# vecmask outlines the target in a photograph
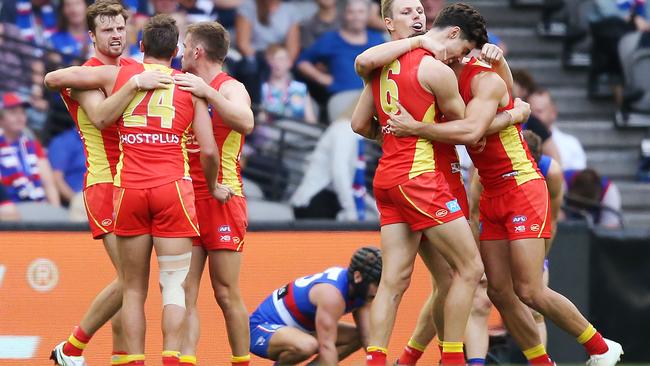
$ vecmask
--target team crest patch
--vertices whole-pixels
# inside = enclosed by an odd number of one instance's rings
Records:
[[[435,215],[438,217],[445,217],[448,213],[448,211],[444,209],[439,209],[441,210],[436,211]]]
[[[110,226],[112,224],[112,220],[110,219],[104,219],[101,223],[102,226]]]
[[[536,224],[534,224],[530,226],[530,230],[534,232],[536,232],[540,230],[540,225]]]
[[[446,205],[447,209],[452,213],[454,213],[460,211],[461,209],[460,205],[458,203],[457,199],[454,199],[454,200],[447,202]]]

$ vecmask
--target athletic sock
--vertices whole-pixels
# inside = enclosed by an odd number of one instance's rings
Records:
[[[401,355],[397,361],[398,365],[415,365],[423,353],[426,347],[420,344],[412,338],[411,338],[406,345],[403,350]]]
[[[248,355],[240,356],[236,356],[232,355],[231,358],[231,365],[234,366],[249,366],[251,357],[250,354],[246,354]]]
[[[68,356],[81,356],[87,344],[90,340],[92,336],[87,334],[82,330],[80,326],[75,326],[72,333],[63,347],[63,353]]]
[[[470,358],[472,359],[468,359],[467,362],[468,366],[484,366],[486,361],[484,358]]]
[[[595,355],[602,354],[606,353],[609,349],[602,336],[599,332],[597,332],[593,325],[589,324],[585,331],[578,337],[577,336],[577,341],[584,346],[589,355]]]
[[[176,351],[166,350],[162,352],[162,365],[165,366],[179,366],[179,362],[180,352]]]
[[[127,353],[123,351],[113,351],[111,355],[111,365],[123,365],[130,361],[126,360]]]
[[[547,353],[543,344],[539,344],[539,345],[528,349],[523,351],[524,354],[528,361],[529,365],[549,365],[551,366],[555,364]]]
[[[442,350],[441,364],[445,366],[448,365],[465,365],[465,359],[463,351],[463,342],[451,342],[443,341]]]
[[[125,366],[141,366],[145,365],[145,355],[143,354],[129,354],[123,356],[123,360],[127,363],[122,364]]]
[[[179,365],[182,366],[196,366],[197,360],[196,356],[192,355],[181,355],[179,359]]]
[[[382,347],[373,346],[369,346],[366,351],[367,355],[366,356],[366,366],[385,366],[387,357],[387,349]]]
[[[442,357],[443,349],[443,341],[440,339],[437,340],[437,344],[439,351],[439,352]]]

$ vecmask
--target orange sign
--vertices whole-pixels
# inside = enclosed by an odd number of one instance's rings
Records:
[[[52,347],[66,338],[87,309],[95,294],[116,276],[101,242],[92,240],[88,233],[2,232],[0,238],[0,365],[48,365],[48,358]],[[276,288],[298,277],[317,272],[333,265],[347,265],[352,252],[360,246],[370,244],[379,246],[379,233],[339,232],[270,233],[254,232],[247,235],[241,278],[241,286],[247,308],[251,311]],[[203,277],[199,305],[201,324],[201,338],[199,343],[198,358],[200,364],[228,364],[230,355],[222,314],[216,304],[207,273]],[[395,360],[408,340],[413,329],[421,306],[431,290],[430,279],[423,264],[418,261],[410,288],[402,302],[389,350],[389,357]],[[146,307],[147,321],[146,354],[148,364],[159,365],[162,340],[160,329],[161,301],[158,285],[157,266],[153,259],[150,290]],[[111,347],[110,330],[108,325],[94,335],[84,354],[90,365],[109,365]],[[430,347],[423,357],[422,364],[434,364],[439,356],[436,347]],[[342,363],[349,365],[363,364],[365,359],[363,352],[357,352]],[[271,362],[253,357],[253,364],[271,364]]]

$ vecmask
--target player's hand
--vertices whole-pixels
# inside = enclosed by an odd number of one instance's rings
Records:
[[[174,81],[179,87],[179,89],[192,93],[195,97],[202,98],[206,98],[209,94],[212,88],[200,77],[190,73],[185,73],[181,74],[174,75]]]
[[[149,90],[165,88],[169,88],[173,84],[173,80],[171,75],[155,70],[149,70],[141,73],[135,76],[136,80],[136,84],[139,90]]]
[[[222,203],[226,203],[235,193],[229,186],[220,184],[218,184],[215,188],[212,193],[214,197]]]
[[[399,111],[399,114],[390,113],[389,116],[388,125],[390,133],[398,137],[404,137],[409,136],[416,135],[416,130],[420,123],[416,121],[412,116],[399,102],[400,101],[395,100],[396,105]]]
[[[503,50],[496,45],[491,43],[487,43],[481,48],[481,53],[479,57],[481,61],[483,61],[492,65],[496,65],[500,64],[503,60],[504,54]]]
[[[444,63],[448,63],[447,48],[438,41],[425,34],[426,35],[418,36],[421,37],[420,41],[421,47],[432,53],[436,59]]]
[[[517,111],[515,115],[513,115],[513,124],[522,123],[528,120],[531,113],[531,109],[529,103],[524,101],[517,97],[514,102],[514,106],[513,111]]]

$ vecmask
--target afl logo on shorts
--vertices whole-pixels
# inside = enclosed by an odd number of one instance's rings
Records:
[[[527,217],[523,215],[517,215],[519,216],[515,216],[512,220],[512,223],[516,224],[519,223],[523,223],[527,221]]]
[[[101,223],[101,225],[107,227],[105,226],[110,226],[112,224],[112,220],[110,219],[104,219]]]
[[[441,210],[436,211],[435,215],[437,216],[435,217],[443,217],[447,216],[448,212],[448,211],[444,209],[439,209]]]
[[[55,263],[48,259],[44,258],[39,258],[32,261],[27,270],[27,281],[34,290],[41,292],[47,292],[53,289],[58,284],[59,276],[58,268]]]

